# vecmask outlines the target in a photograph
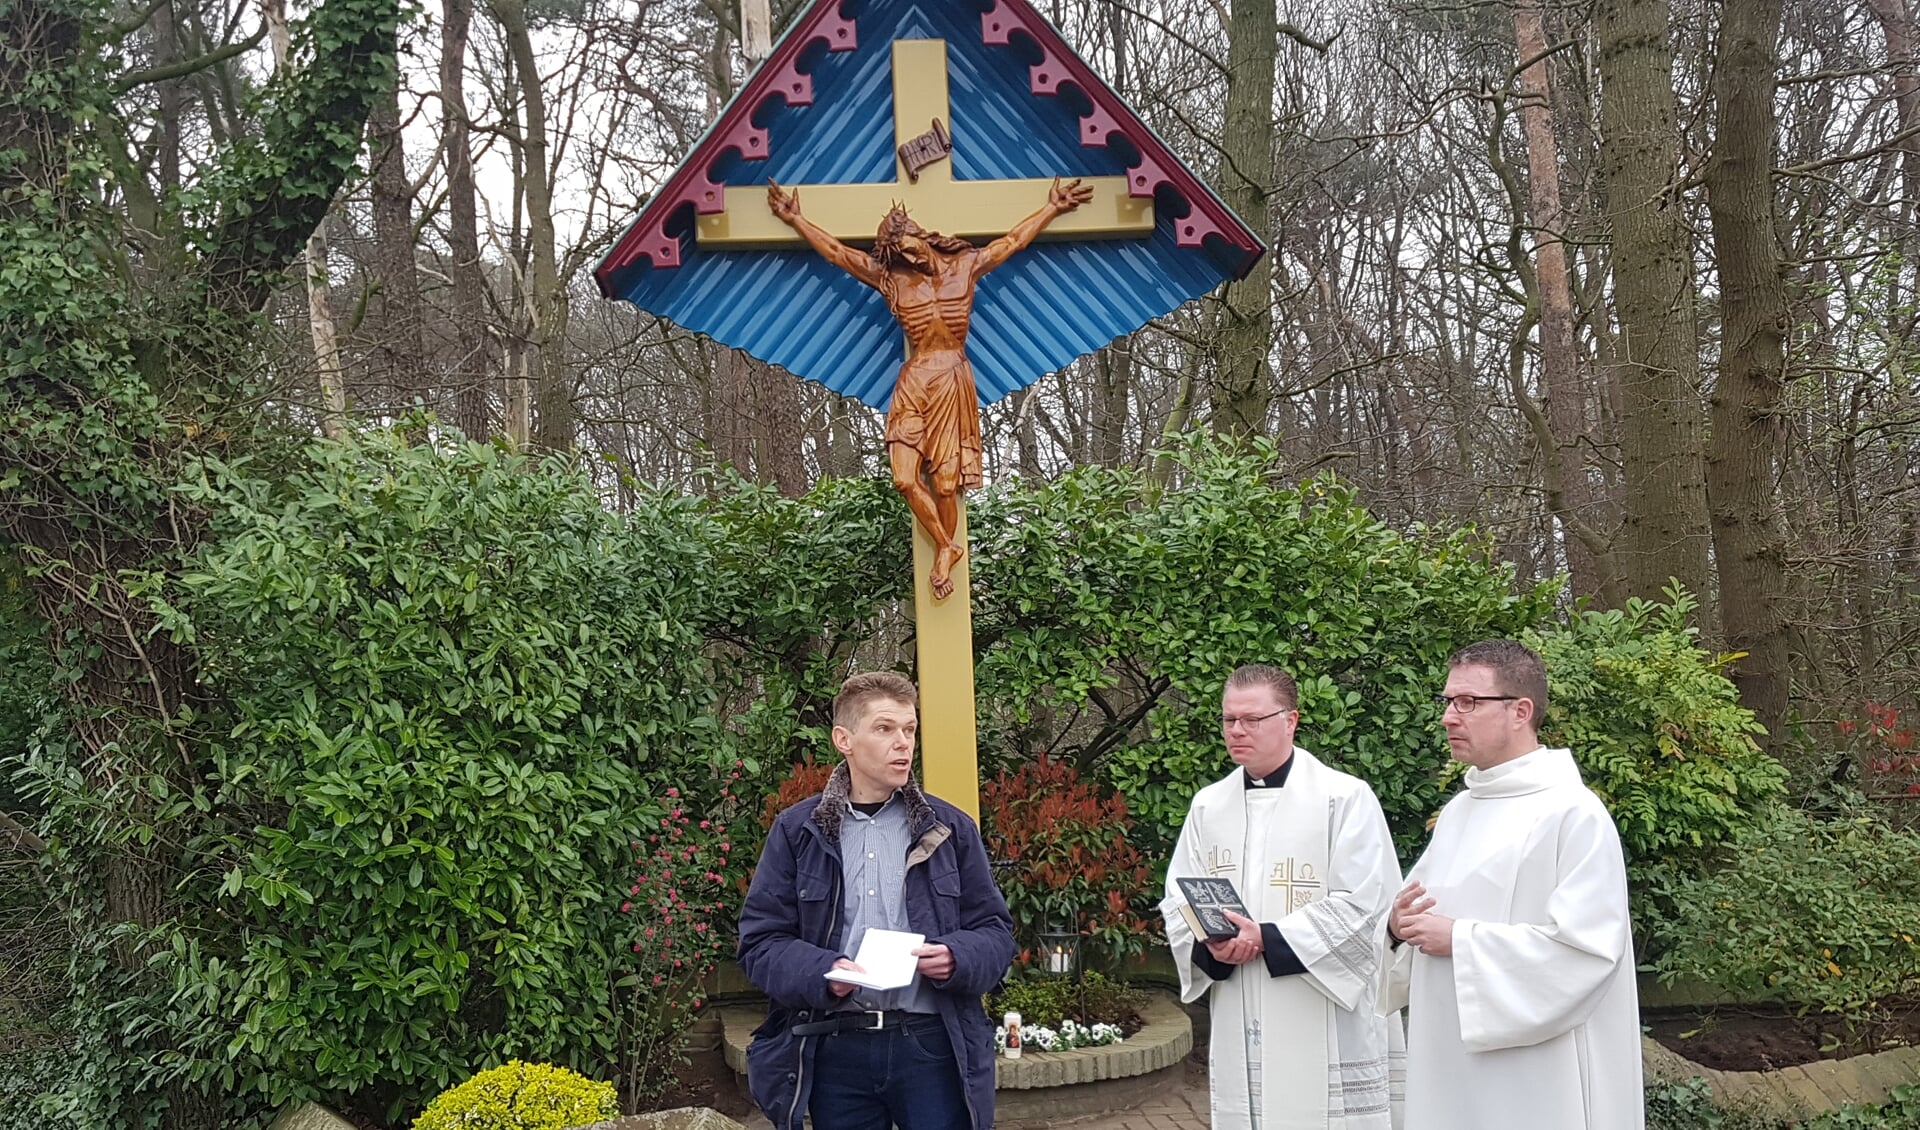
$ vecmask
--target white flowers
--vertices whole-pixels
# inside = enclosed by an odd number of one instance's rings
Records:
[[[1096,1023],[1089,1027],[1071,1019],[1064,1019],[1057,1028],[1040,1025],[1024,1025],[1020,1028],[1023,1050],[1055,1052],[1084,1047],[1096,1047],[1122,1042],[1122,1030],[1118,1025],[1107,1023]],[[997,1028],[995,1037],[997,1051],[1005,1053],[1005,1028]]]

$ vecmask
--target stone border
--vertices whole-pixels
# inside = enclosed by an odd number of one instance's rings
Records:
[[[1141,1012],[1143,1027],[1131,1037],[1117,1044],[1050,1053],[1031,1050],[1018,1059],[996,1058],[996,1089],[1003,1092],[1062,1087],[1147,1075],[1180,1065],[1193,1046],[1192,1025],[1185,1010],[1169,995],[1152,990]],[[761,1010],[728,1006],[721,1010],[726,1062],[740,1076],[746,1073],[746,1046],[764,1014]],[[1089,1114],[1097,1108],[1080,1108]]]
[[[1798,1117],[1821,1113],[1847,1103],[1884,1103],[1895,1087],[1913,1083],[1920,1074],[1920,1047],[1910,1047],[1836,1060],[1820,1060],[1772,1071],[1721,1071],[1704,1067],[1643,1036],[1643,1061],[1648,1077],[1673,1081],[1697,1077],[1707,1080],[1716,1101],[1760,1108],[1775,1114]]]
[[[1076,1084],[1148,1074],[1180,1063],[1193,1048],[1192,1022],[1176,1001],[1158,992],[1148,992],[1146,1005],[1141,1009],[1142,1029],[1120,1043],[1051,1053],[1028,1050],[1019,1059],[996,1058],[996,1089],[1021,1090]]]

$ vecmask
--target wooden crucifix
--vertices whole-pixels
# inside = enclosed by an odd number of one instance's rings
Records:
[[[905,334],[906,354],[888,409],[886,440],[893,479],[914,516],[914,562],[923,772],[928,789],[977,816],[978,775],[964,491],[981,483],[981,440],[977,390],[965,350],[976,283],[1044,232],[1078,238],[1148,237],[1154,226],[1152,199],[1130,195],[1125,177],[1089,177],[1063,185],[1056,179],[954,180],[951,157],[956,127],[949,119],[945,41],[900,39],[891,45],[897,180],[883,183],[726,188],[724,211],[698,217],[696,232],[702,246],[743,248],[806,245],[882,295]],[[978,247],[967,236],[991,240]],[[870,243],[870,253],[848,244]]]

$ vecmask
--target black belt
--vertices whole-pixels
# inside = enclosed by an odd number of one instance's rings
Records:
[[[913,1012],[905,1010],[868,1010],[836,1013],[824,1019],[793,1025],[788,1031],[795,1036],[829,1035],[850,1032],[874,1032],[914,1027],[929,1022],[941,1022],[938,1014]]]

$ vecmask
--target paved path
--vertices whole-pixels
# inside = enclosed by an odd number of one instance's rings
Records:
[[[1643,1044],[1648,1078],[1678,1079],[1697,1076],[1707,1079],[1718,1100],[1795,1116],[1827,1110],[1846,1102],[1884,1102],[1894,1087],[1912,1082],[1920,1065],[1920,1048],[1907,1048],[1841,1061],[1823,1061],[1773,1072],[1724,1072],[1708,1070],[1678,1057],[1649,1039]],[[1184,1075],[1178,1088],[1170,1086],[1135,1109],[1081,1117],[1044,1120],[998,1119],[996,1130],[1211,1130],[1203,1047],[1185,1061]],[[746,1130],[772,1130],[767,1120],[756,1112],[745,1120]]]
[[[1079,1118],[1029,1121],[998,1119],[994,1130],[1159,1130],[1209,1130],[1209,1102],[1204,1068],[1196,1066],[1189,1060],[1182,1088],[1153,1098],[1136,1109]],[[771,1130],[771,1123],[757,1111],[743,1120],[746,1130]]]
[[[1046,1122],[997,1122],[995,1130],[1049,1130],[1056,1127],[1074,1130],[1208,1130],[1210,1124],[1208,1091],[1204,1068],[1188,1060],[1183,1088],[1156,1096],[1135,1109],[1081,1118]]]

